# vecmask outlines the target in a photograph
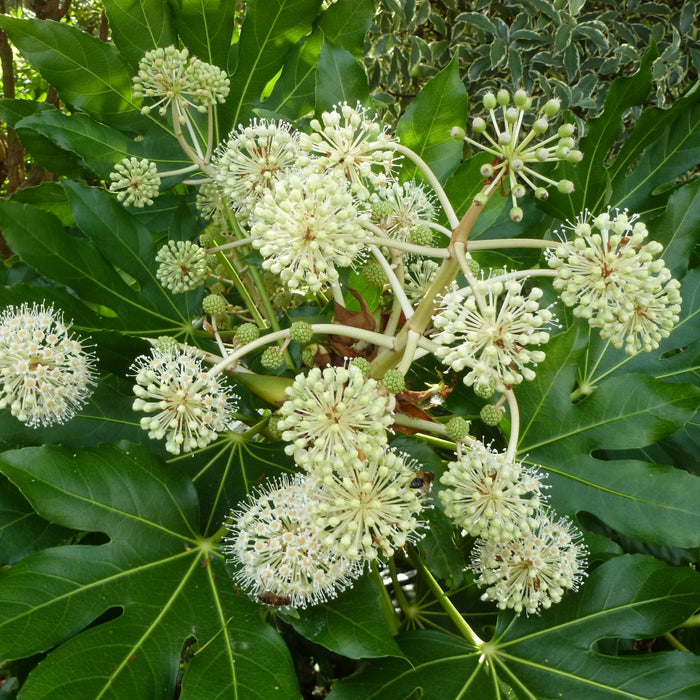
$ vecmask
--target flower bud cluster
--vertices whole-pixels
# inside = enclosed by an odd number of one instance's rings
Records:
[[[573,183],[568,180],[555,181],[537,172],[531,165],[539,163],[562,161],[572,163],[580,162],[584,155],[575,146],[573,125],[566,123],[559,127],[556,135],[546,136],[550,128],[550,119],[556,117],[560,108],[558,100],[552,99],[545,103],[536,114],[528,114],[532,109],[532,98],[519,88],[512,97],[506,90],[499,90],[497,94],[487,93],[482,101],[489,114],[488,121],[478,116],[472,121],[472,131],[487,143],[480,142],[465,135],[462,129],[453,129],[453,135],[494,156],[493,162],[482,166],[481,175],[492,184],[476,198],[484,204],[491,191],[505,181],[509,184],[512,202],[511,217],[516,222],[522,220],[522,210],[518,205],[518,200],[524,196],[528,188],[533,191],[535,197],[542,200],[549,198],[546,186],[553,186],[563,193],[573,192]]]
[[[0,409],[8,407],[14,417],[33,428],[67,422],[84,405],[92,392],[90,387],[95,384],[94,357],[85,351],[82,341],[70,335],[61,313],[50,306],[24,304],[19,307],[9,306],[0,313]]]
[[[614,211],[592,217],[586,212],[571,228],[574,235],[548,255],[548,264],[558,272],[554,284],[566,306],[574,306],[574,315],[587,319],[589,324],[600,329],[601,336],[611,341],[616,348],[624,347],[629,354],[655,349],[678,321],[681,301],[678,281],[673,279],[663,260],[657,257],[662,250],[661,244],[655,241],[644,242],[648,235],[647,227],[634,215],[630,216],[625,212]]]
[[[139,208],[152,205],[154,200],[159,195],[160,179],[156,164],[146,159],[139,160],[132,157],[123,159],[110,174],[111,183],[109,187],[110,191],[117,193],[117,199],[125,205],[132,205]]]
[[[455,282],[443,297],[432,322],[437,332],[432,339],[439,345],[435,353],[457,373],[469,369],[463,380],[467,386],[495,383],[495,388],[502,392],[509,387],[534,378],[535,374],[529,365],[537,365],[544,360],[545,352],[532,348],[548,342],[549,334],[543,329],[554,317],[548,309],[541,309],[538,301],[542,294],[541,289],[533,288],[525,294],[520,282],[482,280],[476,283],[476,288],[458,288]]]
[[[157,106],[161,115],[165,114],[170,103],[174,102],[180,112],[191,106],[201,112],[206,112],[209,107],[217,103],[223,103],[229,91],[229,80],[225,72],[216,66],[205,63],[194,57],[190,57],[187,48],[180,50],[173,46],[149,50],[140,61],[137,75],[133,78],[134,88],[134,98],[139,99],[145,97],[160,98],[153,104],[144,106],[141,112],[146,113]]]
[[[151,439],[165,440],[166,450],[174,455],[204,447],[217,438],[218,434],[231,429],[231,413],[235,410],[236,401],[221,384],[217,377],[204,370],[202,362],[193,348],[178,349],[166,351],[153,348],[150,356],[144,355],[138,357],[131,368],[136,380],[133,390],[137,397],[133,403],[133,410],[152,414],[141,418],[140,424]]]
[[[386,185],[396,161],[396,153],[391,147],[393,139],[388,133],[386,128],[370,117],[366,109],[358,102],[354,108],[345,103],[335,105],[332,111],[322,113],[321,120],[313,119],[310,124],[313,134],[300,133],[300,145],[303,150],[316,155],[314,161],[316,166],[348,181],[354,194],[362,200],[369,198],[368,183],[377,188]]]

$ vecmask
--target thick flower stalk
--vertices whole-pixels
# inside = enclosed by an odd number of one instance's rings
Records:
[[[275,605],[287,605],[303,608],[329,600],[348,587],[363,572],[364,562],[350,560],[341,553],[328,548],[323,541],[324,534],[315,522],[316,488],[312,480],[298,474],[293,480],[282,479],[250,498],[246,504],[232,513],[227,525],[229,533],[222,550],[237,567],[234,577],[243,590],[258,597],[260,601]]]
[[[645,242],[649,232],[636,214],[631,216],[624,212],[615,211],[592,217],[586,211],[571,228],[574,236],[548,254],[548,264],[558,272],[554,284],[566,306],[573,306],[574,315],[587,319],[590,326],[601,328],[601,335],[620,349],[623,345],[629,354],[654,349],[678,321],[681,301],[678,282],[672,278],[663,260],[657,258],[663,247],[656,241]]]
[[[298,374],[293,385],[286,390],[287,399],[278,412],[282,417],[278,425],[284,439],[292,443],[286,447],[287,454],[293,454],[297,463],[309,471],[324,475],[336,471],[344,472],[347,465],[357,464],[363,454],[387,443],[387,430],[393,422],[394,396],[382,390],[374,379],[366,378],[358,365],[350,364],[346,367],[313,368],[306,374]]]
[[[24,303],[19,307],[9,306],[0,313],[0,409],[8,407],[17,419],[31,427],[47,426],[69,421],[90,397],[95,382],[95,358],[84,350],[83,341],[69,334],[70,325],[65,324],[61,313],[48,306]]]
[[[219,149],[213,164],[215,181],[234,210],[245,222],[262,196],[271,189],[285,171],[308,160],[308,156],[300,151],[298,136],[289,123],[254,120],[247,128],[240,125],[236,131],[232,131],[228,139]]]
[[[513,281],[502,282],[483,280],[476,283],[476,289],[452,287],[442,298],[432,324],[438,331],[432,339],[439,344],[436,354],[457,373],[469,368],[463,379],[465,385],[486,388],[492,383],[500,393],[526,379],[531,380],[536,376],[530,365],[541,363],[545,357],[544,351],[531,349],[547,342],[550,336],[543,328],[553,320],[550,310],[540,308],[538,301],[542,294],[541,289],[533,288],[525,294],[521,282]]]
[[[323,113],[320,121],[315,119],[309,123],[313,131],[312,135],[300,134],[300,144],[303,149],[315,155],[314,164],[338,177],[345,179],[350,183],[353,193],[363,200],[369,197],[368,183],[377,188],[386,185],[397,158],[391,146],[393,139],[379,122],[371,118],[366,110],[358,103],[354,108],[345,103],[334,106],[332,111]]]
[[[320,173],[298,170],[286,171],[255,207],[252,219],[253,246],[258,249],[263,257],[263,268],[279,276],[290,290],[320,292],[327,284],[337,284],[339,277],[336,267],[348,267],[363,247],[367,236],[362,224],[367,216],[358,211],[351,193],[345,182],[329,172]]]
[[[156,98],[156,103],[142,107],[142,112],[147,113],[157,106],[161,115],[165,114],[170,103],[174,101],[180,113],[192,106],[199,111],[206,112],[209,107],[217,103],[223,103],[229,91],[229,80],[225,72],[217,67],[190,56],[187,49],[180,50],[173,46],[149,50],[140,61],[137,75],[133,78],[134,88],[134,98],[139,99],[145,97]]]
[[[123,159],[110,174],[110,181],[109,190],[117,194],[117,199],[125,205],[132,205],[139,208],[152,205],[154,200],[159,195],[160,179],[156,164],[146,159],[139,160],[132,157]]]
[[[490,539],[509,538],[521,538],[527,536],[537,521],[532,517],[539,509],[542,503],[542,487],[541,475],[537,470],[524,467],[520,463],[507,459],[505,455],[491,450],[478,441],[464,448],[457,460],[449,463],[439,482],[446,487],[437,492],[446,514],[469,535]]]
[[[156,260],[159,264],[156,275],[162,286],[175,293],[181,293],[195,289],[204,283],[208,275],[208,267],[206,250],[189,241],[177,241],[171,240],[160,249],[156,256]]]
[[[133,403],[133,410],[148,413],[139,423],[152,439],[160,440],[165,439],[166,450],[175,455],[204,447],[216,439],[220,433],[231,429],[232,421],[231,414],[237,403],[216,378],[206,372],[195,350],[191,348],[163,351],[153,348],[150,356],[144,355],[137,358],[132,368],[136,381],[133,391],[137,397]]]
[[[423,508],[423,492],[411,485],[416,481],[417,472],[406,464],[399,454],[380,448],[376,448],[368,452],[360,466],[324,477],[320,483],[317,524],[324,530],[324,542],[330,549],[342,553],[350,559],[373,560],[381,555],[389,556],[409,542],[420,539],[422,523],[418,518]]]
[[[585,575],[587,548],[581,542],[581,534],[566,517],[554,522],[543,510],[536,516],[536,523],[530,534],[521,539],[502,538],[477,540],[473,552],[470,566],[477,576],[476,583],[481,587],[487,587],[481,599],[495,602],[500,609],[512,609],[517,613],[524,611],[530,615],[561,601],[566,590],[576,590]]]
[[[487,201],[489,192],[505,181],[509,186],[512,200],[511,219],[521,221],[523,214],[517,201],[524,196],[528,188],[532,190],[536,198],[543,200],[548,198],[547,186],[555,186],[560,192],[567,193],[573,192],[573,183],[568,180],[555,181],[536,171],[531,165],[541,163],[563,161],[577,164],[584,155],[574,147],[574,126],[566,123],[559,128],[556,135],[545,136],[550,127],[549,120],[557,115],[560,109],[558,100],[552,99],[545,103],[536,115],[530,126],[526,126],[528,113],[532,107],[532,98],[521,89],[514,93],[512,106],[510,94],[505,90],[499,90],[497,94],[487,93],[482,101],[489,114],[489,121],[477,116],[471,124],[475,136],[480,136],[486,143],[464,136],[463,129],[454,129],[453,133],[477,148],[494,156],[492,163],[482,166],[481,175],[492,183],[485,191],[477,196],[483,202]],[[492,128],[493,135],[489,133],[489,124]]]

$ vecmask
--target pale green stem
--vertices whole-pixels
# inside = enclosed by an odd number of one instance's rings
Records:
[[[213,149],[214,136],[213,113],[213,106],[209,105],[207,113],[207,139],[206,152],[204,158],[205,162],[210,162]]]
[[[383,347],[394,348],[394,339],[383,334],[376,332],[339,324],[311,324],[312,331],[316,334],[324,334],[341,335],[363,341]]]
[[[330,286],[333,300],[339,307],[345,308],[345,302],[342,291],[339,284],[333,282]]]
[[[678,640],[671,632],[663,634],[664,639],[673,647],[677,650],[683,652],[691,653],[689,649]]]
[[[401,361],[397,366],[397,370],[401,372],[405,376],[414,360],[416,351],[418,347],[418,342],[421,336],[413,330],[409,330],[403,356]]]
[[[220,351],[223,357],[227,357],[228,352],[222,341],[219,331],[217,327],[216,319],[215,315],[211,315],[211,326],[213,330],[215,340]]]
[[[257,306],[251,296],[247,288],[243,283],[238,273],[227,256],[222,253],[218,253],[217,258],[227,269],[227,273],[243,300],[246,307],[259,327],[265,328],[267,325]]]
[[[506,398],[508,402],[510,417],[510,434],[509,441],[506,453],[506,461],[513,461],[516,453],[520,427],[520,417],[518,404],[512,389],[508,389],[505,393]]]
[[[412,418],[404,414],[398,413],[394,415],[394,423],[402,426],[416,429],[424,433],[431,433],[446,436],[446,428],[443,424],[426,420],[424,419]]]
[[[418,223],[419,224],[425,225],[432,229],[441,233],[450,238],[452,234],[451,230],[447,228],[436,222],[429,221],[420,219]]]
[[[472,290],[472,293],[482,316],[486,316],[486,302],[483,296],[479,291],[477,286],[478,282],[470,268],[466,256],[466,243],[459,241],[453,245],[454,254],[460,265],[463,274]]]
[[[692,616],[682,624],[681,623],[680,628],[685,628],[700,627],[700,613]]]
[[[398,579],[397,571],[394,557],[392,556],[388,560],[390,574],[393,585],[393,590],[400,608],[405,612],[410,608],[409,602]]]
[[[178,175],[196,171],[200,168],[197,164],[193,164],[179,169],[169,171],[159,172],[158,174],[161,179],[166,177]]]
[[[387,621],[390,625],[394,633],[397,632],[400,625],[400,621],[392,601],[381,577],[376,561],[371,563],[370,568],[370,577],[374,582],[380,594],[380,598],[385,617]]]
[[[209,166],[203,159],[200,152],[195,151],[187,141],[182,131],[182,125],[180,121],[180,112],[176,100],[171,101],[171,111],[174,133],[183,150],[190,159],[194,163],[204,172],[211,176],[211,170]],[[189,125],[189,119],[186,114],[182,114],[185,119],[185,123]],[[195,138],[196,148],[199,149],[199,146]]]
[[[429,166],[411,149],[399,143],[394,142],[388,146],[384,143],[377,143],[375,148],[385,149],[390,147],[397,152],[402,154],[409,158],[422,172],[437,196],[452,228],[457,228],[459,221],[449,200],[441,184]]]
[[[414,312],[413,308],[404,291],[402,283],[398,279],[391,266],[379,249],[374,245],[370,245],[368,248],[382,268],[388,279],[395,297],[399,303],[406,319],[410,319]]]
[[[562,244],[558,242],[535,239],[516,238],[512,239],[496,239],[470,240],[467,244],[467,251],[478,250],[506,249],[513,248],[557,248]]]
[[[425,565],[422,560],[419,553],[416,553],[411,560],[435,596],[437,601],[446,612],[453,623],[468,642],[478,648],[482,647],[484,641],[479,638],[450,600],[432,574]]]
[[[250,244],[253,240],[253,236],[227,243],[222,245],[211,248],[207,248],[206,251],[207,254],[211,254],[239,247]]]
[[[514,280],[524,279],[534,277],[547,277],[552,278],[557,276],[557,272],[555,270],[543,269],[532,269],[530,270],[521,270],[515,271],[489,278],[489,282],[506,282]]]
[[[382,245],[389,248],[411,253],[425,257],[430,257],[445,258],[449,257],[449,251],[445,248],[435,248],[431,246],[422,246],[384,236],[384,231],[375,225],[370,223],[365,223],[364,227],[374,233],[375,237],[370,240],[377,245]]]

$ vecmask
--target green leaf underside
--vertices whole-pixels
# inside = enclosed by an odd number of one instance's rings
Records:
[[[99,449],[75,451],[58,447],[29,448],[2,454],[0,471],[12,479],[42,518],[74,529],[104,532],[111,540],[102,546],[76,545],[48,549],[23,560],[0,578],[0,595],[4,602],[0,620],[0,656],[17,659],[58,645],[31,674],[23,690],[27,697],[46,697],[50,693],[70,692],[75,698],[172,697],[183,645],[191,635],[195,641],[191,672],[194,679],[215,658],[221,663],[208,686],[209,692],[254,698],[297,698],[296,678],[282,640],[261,620],[257,605],[235,590],[220,559],[197,548],[197,497],[190,480],[165,468],[142,447],[119,448],[103,444]],[[111,618],[85,631],[80,630],[110,610]]]
[[[578,593],[569,593],[562,602],[538,616],[513,618],[511,613],[502,614],[495,638],[482,651],[438,632],[424,631],[404,634],[397,640],[413,667],[396,660],[370,663],[354,677],[335,685],[329,700],[368,700],[372,698],[404,698],[417,688],[422,688],[424,700],[453,700],[476,697],[488,700],[506,697],[528,700],[611,698],[681,699],[692,697],[700,690],[700,660],[691,654],[671,652],[624,657],[607,656],[595,648],[596,641],[607,637],[634,639],[655,636],[674,628],[694,613],[700,593],[700,576],[692,570],[670,567],[651,557],[626,555],[607,562],[594,571]]]

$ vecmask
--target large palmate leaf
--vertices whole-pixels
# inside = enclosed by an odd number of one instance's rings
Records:
[[[4,453],[0,459],[0,470],[18,487],[43,519],[76,530],[105,533],[110,541],[99,545],[73,545],[49,549],[26,558],[0,577],[0,658],[18,658],[54,648],[30,675],[23,689],[25,697],[59,697],[68,693],[77,699],[139,697],[172,698],[184,648],[191,656],[192,682],[185,672],[182,697],[202,697],[197,682],[202,668],[216,662],[216,672],[208,673],[207,696],[297,698],[296,677],[282,640],[262,621],[256,605],[236,591],[211,543],[198,535],[198,502],[191,480],[162,465],[143,448],[133,446],[125,449],[104,445],[97,450],[77,450],[55,447],[32,448]]]
[[[468,108],[468,98],[463,84],[459,76],[459,67],[457,57],[439,74],[429,81],[400,119],[396,130],[401,142],[415,151],[430,167],[438,178],[444,181],[460,163],[463,144],[450,136],[450,129],[456,125],[462,126],[466,121]],[[414,177],[419,170],[411,164],[405,163],[402,169],[402,178]]]
[[[334,685],[330,700],[364,700],[383,698],[406,698],[418,689],[423,700],[454,700],[474,697],[481,700],[520,699],[554,700],[563,697],[573,700],[640,698],[685,700],[700,692],[700,659],[686,653],[671,652],[639,656],[609,656],[596,649],[596,642],[608,637],[630,639],[649,637],[667,632],[683,622],[694,613],[700,600],[700,576],[693,570],[669,567],[651,557],[627,555],[608,561],[593,572],[578,594],[571,594],[560,604],[538,616],[513,618],[511,614],[502,615],[494,639],[480,649],[438,632],[423,631],[401,635],[397,641],[410,662],[397,659],[370,662],[355,676]]]
[[[369,97],[369,87],[367,77],[363,68],[350,52],[325,41],[320,53],[317,71],[316,90],[316,111],[329,110],[333,105],[342,102],[355,106],[357,102],[366,103]]]

